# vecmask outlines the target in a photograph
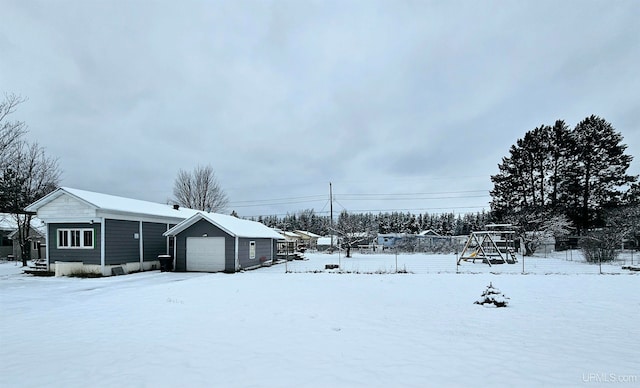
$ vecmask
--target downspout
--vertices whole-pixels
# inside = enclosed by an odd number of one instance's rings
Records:
[[[142,221],[139,221],[139,244],[140,268],[140,272],[144,271],[144,244],[143,239],[144,241],[143,230],[143,225]]]
[[[45,237],[45,254],[47,267],[47,271],[50,272],[50,265],[49,246],[49,242],[50,244],[49,237],[49,224],[46,224]]]
[[[168,254],[170,254],[169,249],[170,246],[169,241],[170,236],[167,236],[166,239],[166,245],[165,252]],[[170,224],[168,223],[167,222],[165,232],[169,230],[170,228]]]
[[[173,265],[174,270],[175,270],[177,262],[177,238],[175,235],[172,237],[174,242],[173,247]],[[186,266],[185,269],[186,271]]]
[[[239,238],[237,235],[235,238],[235,254],[234,252],[235,258],[235,269],[236,271],[240,269],[239,256],[239,251],[238,253],[239,245]]]
[[[100,246],[101,252],[101,271],[103,275],[106,275],[105,272],[106,256],[105,258],[106,244],[105,240],[106,238],[106,219],[103,217],[101,220],[101,242]]]
[[[176,241],[175,237],[169,236],[167,236],[166,241],[166,247],[165,252],[168,254],[172,254],[172,267],[175,272],[177,260],[176,259],[176,251],[177,253],[176,246]],[[170,244],[170,239],[173,238],[174,240],[173,252],[169,252]],[[168,222],[166,226],[166,230],[167,232],[170,228],[170,224]]]

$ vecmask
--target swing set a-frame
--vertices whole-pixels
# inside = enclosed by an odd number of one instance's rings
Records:
[[[507,230],[489,230],[487,231],[477,231],[471,233],[461,253],[457,263],[459,265],[461,261],[471,262],[475,263],[477,260],[490,266],[494,264],[513,264],[517,263],[515,244],[515,232]],[[487,227],[503,227],[512,225],[487,225]]]

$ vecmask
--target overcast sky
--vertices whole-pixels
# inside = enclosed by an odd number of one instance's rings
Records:
[[[28,99],[12,117],[27,122],[30,140],[37,140],[51,156],[59,157],[64,186],[160,202],[169,200],[177,171],[211,163],[235,210],[242,216],[283,214],[313,207],[318,213],[329,211],[329,182],[333,182],[334,211],[474,212],[489,209],[490,177],[510,146],[527,131],[562,118],[572,127],[591,113],[605,118],[622,134],[634,159],[630,172],[640,174],[640,0],[520,1],[244,1],[4,0],[0,6],[0,92],[20,94]]]

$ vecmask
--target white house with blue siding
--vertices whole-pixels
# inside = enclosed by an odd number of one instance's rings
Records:
[[[158,256],[171,253],[170,239],[163,234],[177,224],[197,213],[195,210],[65,187],[61,187],[27,207],[27,211],[36,212],[38,217],[46,223],[46,249],[47,269],[59,276],[81,271],[101,274],[108,277],[114,268],[119,266],[125,273],[159,268]]]

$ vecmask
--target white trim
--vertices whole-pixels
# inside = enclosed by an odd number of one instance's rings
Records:
[[[170,246],[169,241],[170,243],[169,238],[171,237],[167,236],[166,237],[165,236],[166,240],[165,252],[168,254],[170,254],[169,249]],[[170,224],[168,223],[167,222],[165,232],[169,230],[170,228]],[[164,237],[164,234],[163,235]],[[175,260],[175,257],[174,258]]]
[[[94,228],[77,228],[73,227],[71,228],[60,228],[56,229],[57,234],[56,237],[57,244],[56,245],[58,250],[91,250],[96,248],[94,242],[95,238],[94,236],[95,232]],[[72,233],[78,232],[78,245],[71,245],[72,234]],[[67,235],[67,245],[61,245],[60,233],[62,232]],[[85,233],[89,231],[91,232],[90,245],[87,245],[85,239]]]
[[[50,271],[50,256],[49,251],[50,247],[49,242],[49,225],[45,224],[46,229],[45,232],[45,244],[46,242],[45,250],[45,254],[47,267],[47,271]]]
[[[249,259],[251,260],[255,260],[256,258],[256,241],[254,240],[250,240],[249,243]]]
[[[176,266],[177,262],[176,257],[176,241],[175,237],[167,236],[166,237],[166,243],[165,252],[172,255],[173,266],[172,267],[174,271],[176,270]],[[173,244],[174,244],[173,248],[173,252],[169,252],[170,246],[170,239],[173,238]],[[168,222],[166,225],[166,230],[167,232],[170,228],[170,224]]]
[[[144,242],[143,227],[143,223],[141,220],[139,223],[139,247],[140,253],[139,251],[140,261],[140,271],[144,271],[143,265],[144,263]]]
[[[239,251],[238,253],[239,245],[239,237],[236,236],[235,239],[235,266],[236,271],[240,269],[239,256]]]
[[[123,220],[132,221],[139,221],[157,223],[173,223],[177,224],[184,220],[185,218],[179,216],[177,217],[173,217],[157,216],[124,212],[120,212],[111,210],[104,210],[98,209],[96,213],[98,216],[111,219]]]
[[[105,218],[101,218],[100,220],[101,238],[101,270],[103,274],[104,274],[106,262],[106,255],[105,257],[106,247],[105,241],[106,235],[106,222]]]
[[[174,236],[173,257],[173,266],[175,272],[177,261],[177,240]],[[186,255],[185,257],[185,271],[186,269]],[[186,250],[186,238],[185,240],[185,252]]]

